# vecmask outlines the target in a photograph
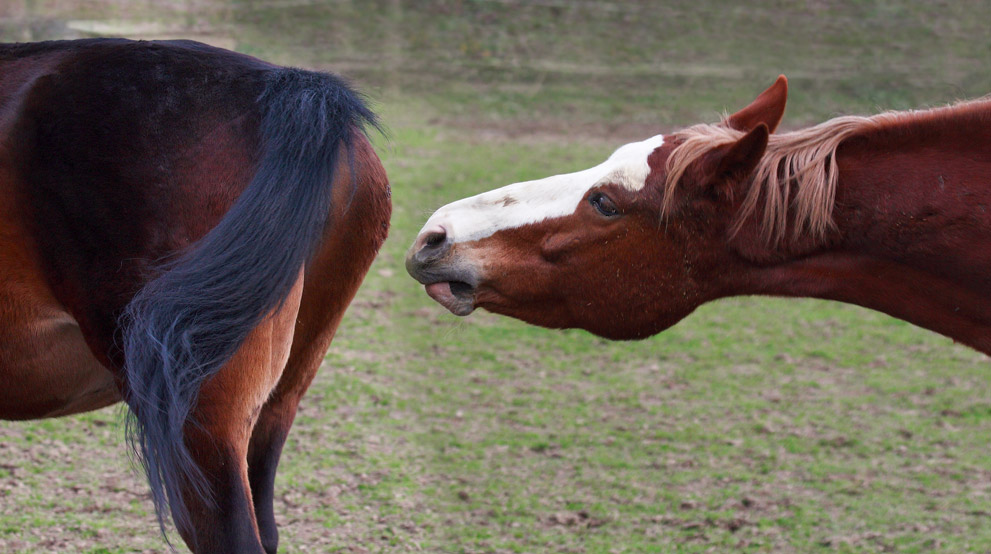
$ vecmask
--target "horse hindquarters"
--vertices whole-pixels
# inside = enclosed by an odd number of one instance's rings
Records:
[[[318,251],[280,307],[259,324],[223,368],[200,388],[198,404],[183,432],[195,463],[208,485],[207,495],[202,495],[193,482],[184,484],[183,501],[189,512],[189,524],[179,527],[184,539],[195,552],[276,553],[279,538],[273,511],[274,481],[280,455],[300,401],[316,373],[345,312],[387,234],[391,206],[386,172],[365,136],[355,135],[334,176],[331,224],[326,227]]]
[[[357,96],[333,76],[280,68],[264,74],[264,91],[259,99],[261,156],[254,178],[217,225],[173,262],[166,263],[158,277],[145,285],[126,308],[125,352],[128,399],[137,420],[136,442],[146,468],[160,520],[166,504],[187,543],[197,552],[262,552],[247,477],[248,444],[255,419],[281,374],[292,340],[304,269],[329,231],[342,232],[333,217],[342,186],[349,146],[363,139],[360,128],[374,118]]]
[[[247,458],[254,421],[279,380],[294,328],[306,270],[321,247],[361,226],[363,175],[351,180],[347,152],[364,140],[362,128],[375,119],[356,94],[334,76],[272,66],[253,58],[189,42],[136,42],[121,40],[86,40],[28,45],[0,45],[0,67],[10,61],[43,67],[31,84],[18,87],[16,106],[0,105],[5,157],[16,189],[7,199],[15,199],[55,303],[73,318],[95,360],[110,369],[134,415],[133,442],[145,465],[161,524],[170,511],[185,540],[195,552],[262,552],[251,500]],[[381,241],[372,239],[322,265],[339,268],[356,286]],[[300,344],[327,344],[344,306],[320,317],[307,316],[308,327],[323,329]],[[272,394],[294,409],[299,396]],[[354,288],[333,289],[349,299]],[[316,368],[316,363],[292,363],[292,367]]]

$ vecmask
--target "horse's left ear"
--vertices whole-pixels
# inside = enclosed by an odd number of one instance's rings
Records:
[[[771,134],[775,131],[783,117],[787,98],[788,85],[785,75],[779,75],[774,84],[758,96],[751,104],[730,116],[726,119],[725,124],[731,128],[745,132],[749,132],[760,124],[766,125]]]

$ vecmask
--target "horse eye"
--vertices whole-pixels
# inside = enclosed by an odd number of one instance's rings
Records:
[[[601,192],[597,192],[590,196],[589,199],[590,204],[601,214],[608,217],[614,216],[619,213],[618,209],[613,201],[607,196]]]

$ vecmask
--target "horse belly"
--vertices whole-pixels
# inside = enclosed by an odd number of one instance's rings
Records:
[[[0,419],[29,419],[61,416],[100,408],[120,401],[120,395],[111,372],[98,362],[90,351],[76,322],[69,314],[42,310],[29,318],[11,318],[8,310],[0,314],[3,322],[0,326],[0,382],[5,383],[0,389]]]
[[[94,357],[85,340],[77,322],[56,300],[48,287],[26,234],[17,223],[18,218],[12,202],[13,194],[5,194],[4,179],[0,178],[0,301],[0,419],[28,419],[61,416],[100,408],[120,401],[120,395],[112,373]]]

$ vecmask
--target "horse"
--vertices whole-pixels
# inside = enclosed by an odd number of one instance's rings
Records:
[[[377,124],[363,97],[334,75],[276,66],[244,55],[188,41],[138,42],[118,38],[0,45],[0,383],[0,418],[11,420],[57,417],[97,409],[123,400],[129,408],[128,437],[147,474],[162,535],[170,516],[187,546],[195,553],[276,553],[279,539],[273,511],[274,478],[282,449],[300,401],[320,365],[344,313],[387,234],[391,207],[388,178],[365,133]]]
[[[785,109],[789,84],[783,75],[745,107],[715,124],[703,124],[622,146],[603,163],[586,170],[510,185],[445,205],[430,216],[406,255],[406,268],[433,299],[456,315],[467,315],[477,307],[549,328],[581,328],[609,339],[641,339],[665,330],[708,301],[735,295],[811,297],[851,303],[879,311],[942,334],[991,355],[991,99],[984,98],[931,109],[883,113],[870,117],[842,116],[799,131],[775,134]]]

